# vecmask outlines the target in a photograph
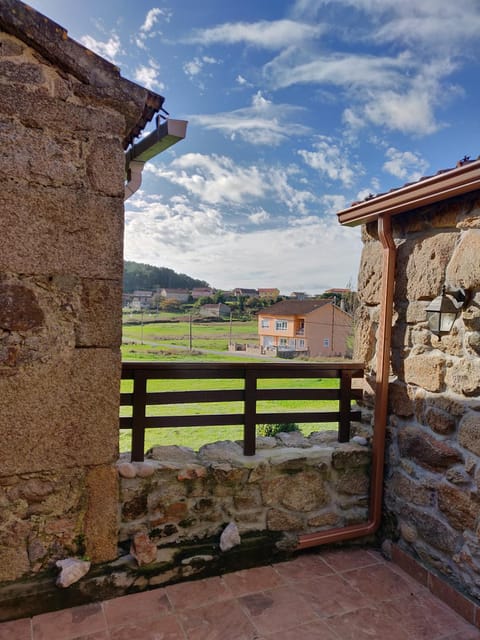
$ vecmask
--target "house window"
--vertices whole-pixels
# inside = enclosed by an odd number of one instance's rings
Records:
[[[324,338],[323,341],[323,346],[326,348],[328,348],[330,343],[329,342],[329,338]]]
[[[267,319],[262,319],[261,322],[261,328],[269,328],[269,320]]]
[[[278,346],[281,348],[283,348],[287,347],[287,339],[285,338],[279,338]]]
[[[287,320],[276,320],[275,323],[275,330],[280,331],[286,331],[288,327],[288,323]]]
[[[305,345],[305,340],[303,339],[299,339],[298,342],[298,348],[300,349],[304,349]]]

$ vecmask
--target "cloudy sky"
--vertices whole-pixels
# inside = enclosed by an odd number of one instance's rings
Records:
[[[476,159],[479,153],[478,99],[480,0],[246,0],[231,2],[224,0],[31,0],[30,4],[64,26],[73,38],[119,65],[122,75],[166,96],[165,107],[172,117],[189,120],[187,138],[145,166],[143,188],[126,203],[125,258],[166,267],[204,279],[217,288],[278,286],[283,293],[302,290],[312,293],[356,282],[361,245],[358,230],[339,227],[335,213],[353,202],[453,166],[466,155]]]

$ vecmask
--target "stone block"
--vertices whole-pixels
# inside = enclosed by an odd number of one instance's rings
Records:
[[[309,472],[302,472],[290,477],[286,476],[280,476],[266,482],[262,487],[262,493],[264,504],[268,506],[280,505],[286,508],[294,511],[305,512],[316,510],[325,505],[329,500],[329,495],[325,485],[321,474],[317,472],[311,471]]]
[[[272,508],[267,511],[267,529],[271,531],[294,531],[303,529],[304,524],[302,518],[290,513],[277,509]]]
[[[116,280],[123,267],[123,199],[96,196],[83,189],[71,190],[64,188],[36,187],[17,184],[13,181],[5,180],[0,193],[0,272],[47,274],[68,274],[86,278],[109,279]]]
[[[448,484],[444,484],[438,488],[438,502],[440,511],[444,514],[453,528],[462,531],[469,529],[475,532],[475,526],[479,510],[478,502],[472,500],[470,493],[459,489]]]
[[[463,358],[455,361],[447,370],[445,378],[446,385],[455,393],[471,397],[480,395],[480,361],[478,358],[472,359]]]
[[[459,425],[458,438],[459,444],[469,451],[480,457],[480,412],[469,412],[464,416]]]
[[[19,94],[18,88],[23,89],[23,85],[41,85],[44,81],[44,77],[42,72],[42,68],[40,65],[30,62],[7,60],[0,60],[0,76],[4,82],[8,82],[9,86],[16,87],[18,84],[17,90]]]
[[[462,286],[469,289],[480,287],[480,266],[478,258],[480,251],[480,229],[470,229],[462,233],[460,241],[453,252],[446,271],[446,281],[452,286]]]
[[[92,189],[108,196],[118,196],[123,198],[124,191],[125,160],[121,141],[117,138],[108,138],[104,136],[96,138],[90,147],[87,162],[87,173]]]
[[[404,372],[405,382],[419,386],[428,391],[437,392],[441,390],[443,386],[445,378],[445,357],[436,353],[423,353],[416,355],[412,355],[406,358],[404,362]]]
[[[414,404],[412,399],[410,396],[411,393],[407,385],[398,380],[397,380],[389,384],[389,391],[388,395],[389,405],[389,411],[395,415],[407,417],[410,416],[414,413]]]
[[[1,473],[6,476],[14,474],[87,465],[107,464],[116,460],[118,453],[118,431],[120,358],[118,353],[105,349],[79,349],[52,354],[47,362],[38,361],[13,376],[0,377],[0,389],[3,445]]]
[[[69,187],[77,189],[83,189],[87,181],[86,174],[86,163],[84,157],[83,143],[66,132],[62,134],[53,133],[46,135],[44,129],[28,129],[13,121],[4,120],[0,125],[0,145],[3,152],[0,156],[0,171],[3,176],[22,182],[28,179],[28,184],[64,188]],[[118,176],[123,176],[121,171]]]
[[[86,554],[93,563],[105,562],[117,558],[118,507],[118,475],[113,465],[105,465],[90,469],[86,477],[87,505],[84,528]]]
[[[410,504],[427,507],[432,507],[434,504],[435,491],[431,483],[421,479],[417,479],[406,475],[399,471],[395,471],[391,479],[386,480],[386,493]]]
[[[327,512],[311,517],[307,522],[308,526],[314,528],[329,528],[337,526],[340,524],[340,518],[338,514],[333,511],[327,511]]]
[[[370,463],[371,459],[371,450],[363,446],[351,443],[346,443],[339,445],[332,455],[332,464],[335,470],[361,467]]]
[[[354,360],[360,362],[367,363],[371,361],[375,354],[375,348],[376,342],[375,338],[376,330],[376,324],[373,319],[371,311],[366,305],[362,304],[358,308],[355,314],[355,327]]]
[[[76,345],[83,347],[119,347],[121,343],[122,328],[121,323],[122,286],[121,280],[89,280],[83,279],[81,285],[81,296],[79,320],[75,327]]]
[[[156,446],[151,448],[147,453],[147,457],[159,461],[163,463],[168,462],[172,462],[178,464],[178,468],[181,468],[185,465],[193,465],[198,464],[198,458],[196,453],[192,448],[175,445],[171,445],[169,446]]]
[[[397,298],[411,300],[432,299],[438,295],[444,280],[445,270],[458,238],[458,232],[445,232],[429,235],[407,237],[406,241],[398,248],[397,258],[396,293]]]
[[[408,505],[403,505],[401,513],[402,521],[414,527],[419,535],[429,546],[439,550],[451,556],[455,553],[461,536],[436,515],[423,509],[417,509]]]
[[[20,41],[6,33],[0,33],[0,58],[13,57],[20,56],[23,52],[25,50],[25,46]]]
[[[449,435],[456,429],[456,420],[454,416],[433,406],[427,406],[424,415],[424,422],[435,432],[441,435]]]
[[[359,270],[358,285],[358,297],[360,302],[370,306],[380,304],[381,279],[382,267],[382,250],[380,242],[368,242],[363,248]]]
[[[110,109],[96,108],[91,105],[80,104],[76,101],[62,101],[55,97],[48,96],[43,89],[29,92],[23,92],[8,84],[2,84],[2,90],[0,94],[0,113],[18,120],[25,127],[47,131],[64,132],[77,137],[83,137],[87,135],[104,135],[106,131],[121,138],[125,135],[125,121],[123,116]]]
[[[401,457],[413,460],[418,464],[429,470],[438,471],[449,467],[455,464],[463,462],[463,457],[459,451],[446,442],[437,439],[418,428],[411,426],[399,430],[398,437],[399,448]]]
[[[370,482],[366,471],[358,468],[348,469],[339,472],[335,485],[336,490],[341,494],[352,495],[364,495],[368,494]]]

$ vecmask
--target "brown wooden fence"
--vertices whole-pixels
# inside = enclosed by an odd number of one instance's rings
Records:
[[[360,391],[352,388],[352,378],[363,378],[363,365],[356,363],[241,363],[197,363],[125,362],[122,366],[122,380],[133,380],[133,392],[121,393],[120,405],[132,407],[132,416],[120,418],[120,429],[132,429],[131,461],[142,461],[144,457],[145,429],[152,428],[244,425],[244,455],[255,455],[256,425],[286,422],[321,423],[338,423],[339,442],[347,442],[350,437],[350,421],[360,419],[360,412],[352,410],[351,401],[359,398]],[[193,403],[236,402],[243,402],[243,412],[237,413],[167,416],[147,414],[147,406],[153,407],[148,412],[152,413],[154,406]],[[257,412],[257,402],[268,400],[338,400],[338,411],[308,411],[264,413]],[[305,379],[303,378],[340,380],[329,388],[305,389],[293,388],[259,389],[256,382],[260,379]],[[192,389],[187,391],[167,391],[147,392],[147,381],[157,379],[185,379],[192,380]],[[195,381],[200,379],[243,380],[243,389],[194,390]]]

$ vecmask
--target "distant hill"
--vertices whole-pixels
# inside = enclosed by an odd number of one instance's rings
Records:
[[[124,261],[124,266],[123,289],[125,293],[130,293],[136,290],[153,290],[156,286],[168,288],[191,289],[197,287],[208,287],[208,283],[202,280],[196,279],[184,274],[180,274],[169,268],[163,267],[158,267],[146,264],[138,263],[131,261]]]

